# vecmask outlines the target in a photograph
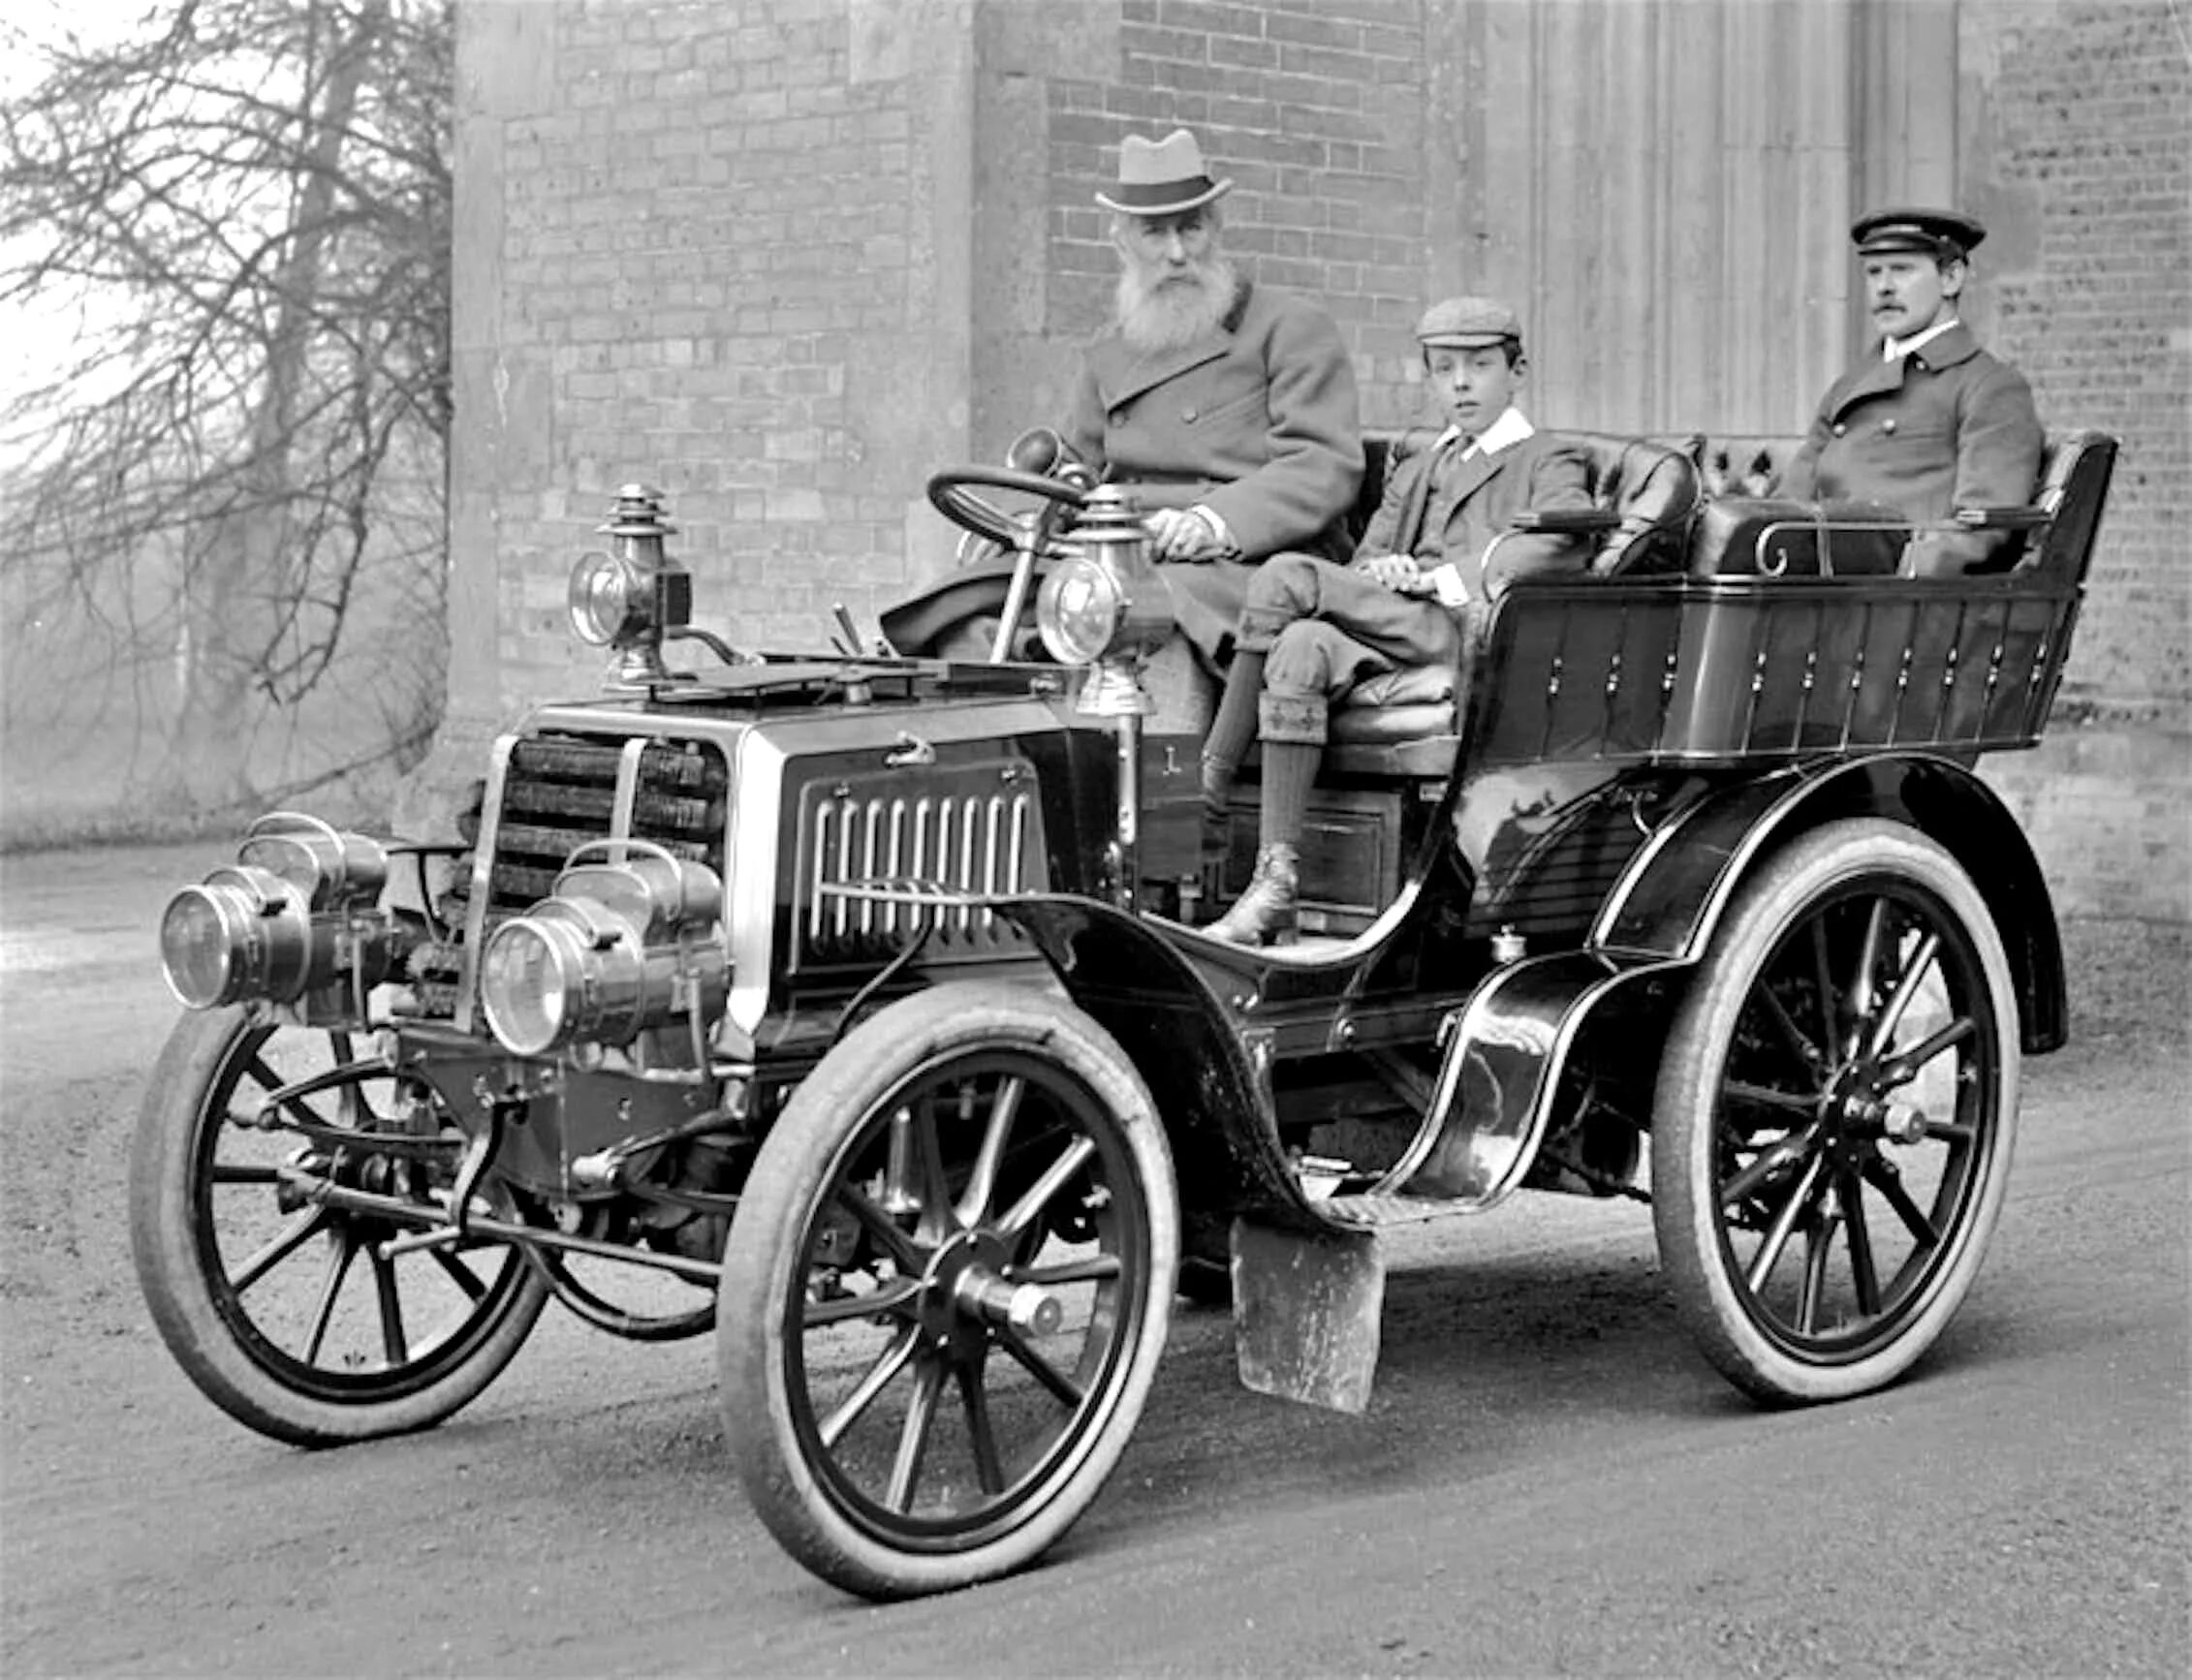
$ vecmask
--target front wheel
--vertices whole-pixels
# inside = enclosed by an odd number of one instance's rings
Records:
[[[1675,1023],[1655,1096],[1651,1170],[1658,1249],[1681,1317],[1707,1355],[1735,1384],[1767,1403],[1797,1404],[1847,1398],[1894,1382],[1933,1344],[1969,1291],[2001,1207],[2011,1162],[2019,1104],[2018,1015],[2009,966],[1987,906],[1965,873],[1938,844],[1900,824],[1861,819],[1831,824],[1796,841],[1742,889]]]
[[[442,1111],[430,1093],[361,1050],[349,1033],[255,1023],[238,1008],[184,1016],[156,1066],[140,1114],[131,1169],[130,1213],[137,1272],[158,1331],[187,1375],[216,1404],[258,1432],[303,1447],[332,1446],[432,1426],[476,1397],[517,1354],[548,1300],[548,1285],[506,1244],[386,1253],[384,1244],[418,1227],[410,1219],[331,1205],[324,1192],[340,1189],[438,1219],[453,1178]]]
[[[849,1034],[799,1087],[762,1147],[731,1229],[716,1324],[728,1434],[747,1491],[765,1524],[797,1559],[822,1577],[867,1598],[897,1599],[956,1588],[1023,1568],[1055,1541],[1092,1502],[1119,1457],[1143,1407],[1167,1332],[1179,1233],[1171,1153],[1146,1087],[1112,1036],[1072,1006],[1020,986],[956,981],[892,1004]]]

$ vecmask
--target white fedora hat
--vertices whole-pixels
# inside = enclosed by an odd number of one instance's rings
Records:
[[[1183,127],[1158,140],[1128,135],[1120,143],[1118,184],[1113,194],[1095,193],[1096,202],[1107,208],[1124,213],[1150,216],[1179,213],[1213,202],[1234,187],[1233,179],[1210,180],[1197,139]]]

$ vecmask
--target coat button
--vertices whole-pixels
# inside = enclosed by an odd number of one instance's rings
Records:
[[[1182,420],[1190,424],[1195,423],[1199,417],[1199,412],[1197,408],[1191,406],[1182,409]]]
[[[1837,422],[1832,426],[1832,435],[1836,437],[1845,436],[1847,429],[1846,424]]]
[[[1883,431],[1888,434],[1895,433],[1897,421],[1894,419],[1889,418],[1883,421]]]

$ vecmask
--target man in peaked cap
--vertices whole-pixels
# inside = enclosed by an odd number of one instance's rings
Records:
[[[1252,571],[1270,555],[1294,549],[1342,560],[1352,551],[1345,525],[1363,473],[1357,388],[1344,341],[1324,309],[1243,278],[1223,254],[1221,202],[1235,183],[1211,177],[1194,135],[1181,128],[1159,140],[1128,135],[1120,145],[1117,185],[1094,198],[1111,215],[1111,236],[1120,262],[1114,324],[1085,356],[1065,440],[1084,462],[1126,490],[1145,513],[1154,554],[1165,567],[1180,627],[1209,669],[1223,669]],[[966,608],[971,578],[963,573],[883,615],[886,632],[905,651],[981,645],[946,618]],[[998,612],[1010,565],[998,561],[983,570],[998,574],[984,611]]]
[[[1580,538],[1510,532],[1517,513],[1591,508],[1587,462],[1575,446],[1532,427],[1513,400],[1527,372],[1519,321],[1512,309],[1494,300],[1465,296],[1433,304],[1416,327],[1427,381],[1452,423],[1431,448],[1408,460],[1387,484],[1357,557],[1348,567],[1292,554],[1266,562],[1249,583],[1235,656],[1202,763],[1206,841],[1221,833],[1232,780],[1252,737],[1262,739],[1262,803],[1256,870],[1247,890],[1209,931],[1232,942],[1263,946],[1293,934],[1299,880],[1299,847],[1331,703],[1362,686],[1418,667],[1469,669],[1489,603],[1519,576],[1584,574],[1589,548]],[[1466,703],[1466,674],[1456,703]]]
[[[1883,336],[1870,356],[1828,389],[1801,449],[1782,475],[1776,493],[1798,499],[1879,504],[1919,524],[1946,522],[1957,509],[2025,506],[2034,494],[2044,440],[2028,384],[2016,369],[1981,349],[1959,316],[1959,300],[1970,275],[1969,254],[1987,235],[1979,221],[1949,209],[1892,208],[1862,217],[1852,227],[1872,321]],[[1950,576],[1989,568],[2009,534],[1920,530],[1905,552],[1905,569],[1915,576]]]

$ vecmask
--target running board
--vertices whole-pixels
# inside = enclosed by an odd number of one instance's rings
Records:
[[[1394,1165],[1365,1195],[1345,1198],[1348,1202],[1401,1203],[1411,1211],[1397,1217],[1388,1209],[1345,1219],[1352,1225],[1381,1225],[1489,1210],[1518,1189],[1533,1165],[1552,1113],[1557,1081],[1577,1034],[1593,1007],[1624,981],[1683,966],[1675,961],[1578,950],[1520,960],[1492,973],[1443,1026],[1444,1057],[1418,1136]]]

